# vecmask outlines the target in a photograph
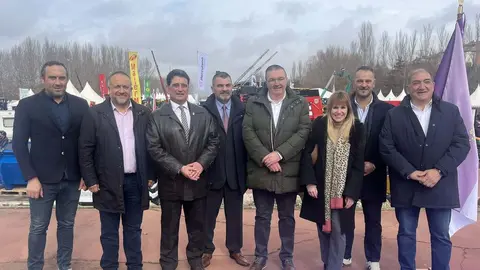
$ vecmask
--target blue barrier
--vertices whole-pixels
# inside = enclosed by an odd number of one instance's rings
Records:
[[[27,183],[26,182],[21,172],[17,161],[13,152],[11,148],[11,143],[9,143],[4,150],[0,152],[0,178],[3,183],[4,189],[10,190],[16,187],[25,187]]]

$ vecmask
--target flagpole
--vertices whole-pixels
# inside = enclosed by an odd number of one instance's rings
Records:
[[[163,77],[161,76],[159,68],[153,51],[152,49],[151,52],[158,75],[160,80],[160,84],[162,88],[163,92],[164,93],[166,102],[168,103],[169,100],[168,97],[164,84]]]
[[[460,19],[463,14],[463,8],[464,0],[458,0],[459,7],[458,5],[457,19]]]

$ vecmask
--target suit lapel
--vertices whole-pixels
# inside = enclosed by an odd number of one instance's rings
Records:
[[[243,105],[238,101],[239,102],[237,102],[232,99],[231,108],[230,113],[228,126],[229,130],[233,124],[237,119],[237,117],[242,115],[243,111],[241,106]]]
[[[405,108],[407,110],[407,114],[411,123],[412,123],[414,130],[414,131],[418,137],[419,135],[424,141],[425,137],[425,134],[419,121],[416,115],[413,111],[413,107],[409,106]]]
[[[435,137],[436,129],[436,124],[440,122],[442,118],[442,114],[435,104],[432,104],[431,112],[431,116],[430,117],[429,122],[426,139],[426,143],[431,145]]]
[[[103,106],[102,110],[104,115],[107,120],[107,121],[112,127],[118,136],[119,139],[120,137],[118,127],[116,122],[113,109],[109,100],[108,98],[107,100],[103,102]]]
[[[189,133],[188,138],[189,136],[189,141],[190,143],[190,138],[194,130],[198,130],[198,126],[200,125],[201,111],[197,110],[197,108],[188,102],[188,104],[190,115],[190,122]]]
[[[67,130],[67,134],[75,125],[73,123],[76,119],[77,114],[76,116],[75,112],[77,111],[75,105],[76,105],[69,96],[71,94],[66,93],[68,101],[67,106],[68,108],[69,118]]]
[[[220,126],[222,130],[226,133],[226,131],[223,125],[223,121],[219,111],[216,104],[216,100],[214,98],[210,104],[209,103],[210,111],[212,111],[213,115],[216,119],[219,124],[218,126]],[[229,118],[233,117],[232,116],[232,110],[233,104],[232,104]],[[229,127],[230,125],[231,119],[229,119]]]

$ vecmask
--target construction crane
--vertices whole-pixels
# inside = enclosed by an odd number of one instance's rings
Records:
[[[255,76],[261,69],[262,68],[279,52],[277,51],[273,54],[261,65],[251,74],[246,78],[248,78],[252,76]],[[241,87],[246,84],[247,80],[246,80],[239,86]]]
[[[250,70],[254,68],[257,63],[268,53],[270,49],[267,49],[251,66],[244,71],[240,76],[234,83],[234,85],[238,84],[245,76]]]

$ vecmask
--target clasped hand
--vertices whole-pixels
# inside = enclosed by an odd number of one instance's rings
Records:
[[[273,151],[267,155],[262,159],[262,163],[263,163],[268,167],[271,172],[279,172],[282,170],[280,165],[279,162],[281,159],[279,153],[275,151]]]
[[[187,178],[191,180],[196,181],[200,178],[200,176],[203,171],[203,167],[200,163],[196,162],[185,165],[181,169],[181,173]]]
[[[416,180],[422,184],[427,187],[432,188],[436,185],[441,178],[440,172],[436,169],[428,169],[430,170],[422,171],[415,171],[409,175],[410,179]]]

